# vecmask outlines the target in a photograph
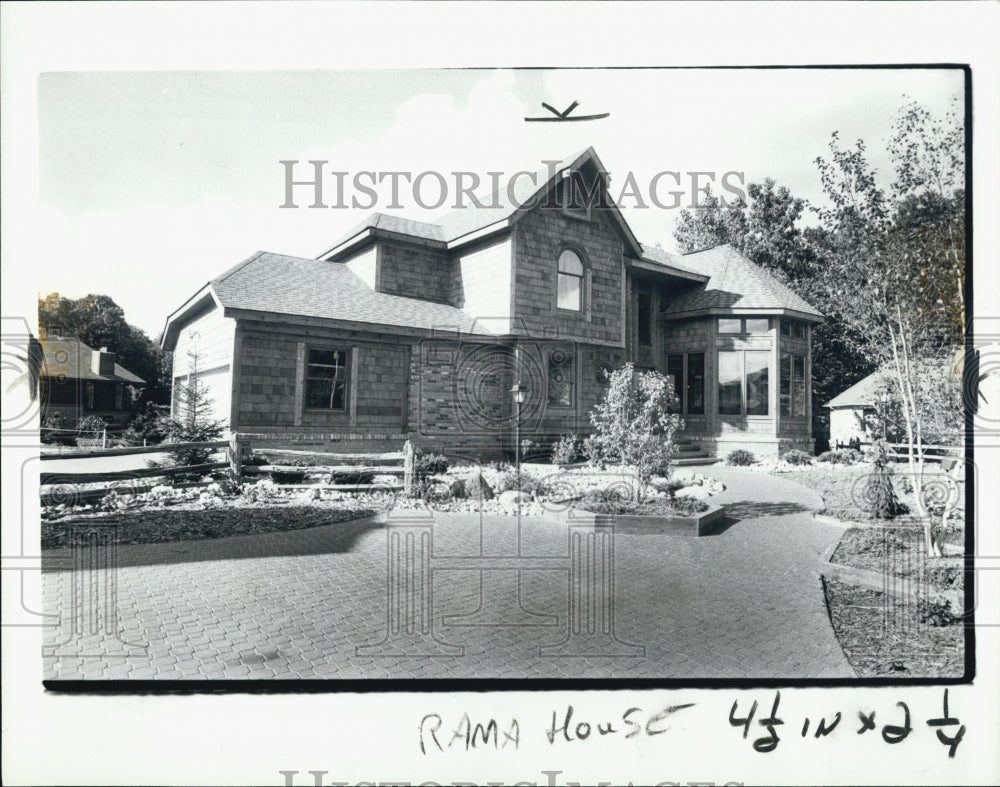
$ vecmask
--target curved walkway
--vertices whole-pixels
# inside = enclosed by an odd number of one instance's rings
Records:
[[[749,472],[710,467],[697,471],[721,479],[728,489],[712,500],[726,505],[729,516],[718,533],[702,538],[617,533],[614,540],[616,579],[612,597],[618,644],[593,643],[585,656],[541,656],[539,649],[566,639],[574,596],[569,590],[567,526],[550,519],[438,513],[433,526],[435,558],[488,557],[469,567],[456,560],[432,562],[433,631],[451,655],[434,657],[364,651],[385,637],[387,622],[386,529],[381,522],[332,525],[297,531],[196,542],[118,547],[115,570],[118,637],[99,632],[74,635],[68,628],[70,598],[80,579],[73,571],[46,570],[43,579],[47,613],[63,612],[63,624],[48,630],[46,640],[60,656],[45,659],[47,679],[110,678],[562,678],[825,678],[854,676],[828,621],[818,569],[819,556],[843,531],[814,521],[810,510],[821,505],[817,494],[789,480]],[[50,566],[71,556],[60,549],[45,553]]]

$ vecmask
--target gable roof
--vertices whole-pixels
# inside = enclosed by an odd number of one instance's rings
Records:
[[[734,313],[787,312],[806,320],[821,322],[823,318],[819,311],[770,274],[726,243],[712,248],[687,254],[679,258],[680,264],[693,271],[707,275],[709,280],[671,299],[665,312],[668,317],[680,317],[716,313]]]
[[[829,401],[825,406],[830,408],[849,407],[873,407],[877,396],[887,385],[887,377],[882,371],[877,371],[864,378]]]
[[[411,328],[486,333],[485,328],[459,309],[450,305],[374,291],[346,265],[260,251],[210,282],[211,289],[220,304],[227,309],[255,311]]]
[[[455,248],[492,227],[501,230],[511,225],[522,212],[530,209],[566,171],[576,169],[590,161],[601,173],[607,172],[593,148],[589,147],[529,175],[523,175],[485,197],[478,198],[481,207],[475,204],[453,210],[432,222],[412,221],[388,214],[376,213],[371,215],[317,257],[334,258],[355,245],[379,234],[393,233],[439,244],[444,248]],[[608,209],[609,216],[619,227],[637,256],[641,254],[641,247],[616,205],[612,203]]]
[[[116,362],[114,366],[114,375],[101,375],[92,371],[92,358],[95,350],[73,336],[62,338],[41,338],[40,342],[43,348],[44,360],[39,376],[43,378],[64,377],[68,379],[78,379],[88,381],[106,381],[143,385],[147,382]]]

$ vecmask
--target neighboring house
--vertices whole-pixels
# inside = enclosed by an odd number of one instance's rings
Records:
[[[810,327],[823,319],[815,309],[728,245],[679,257],[639,243],[618,209],[581,200],[581,188],[603,190],[602,166],[592,148],[540,174],[534,185],[525,176],[517,180],[513,201],[503,191],[483,201],[488,207],[457,210],[431,224],[376,213],[313,260],[260,252],[206,284],[166,320],[162,348],[174,352],[174,388],[186,378],[188,352],[196,348],[201,376],[233,430],[308,444],[360,450],[396,449],[407,437],[424,449],[490,454],[514,445],[511,387],[519,382],[528,389],[520,413],[520,437],[546,443],[563,434],[589,432],[589,411],[606,390],[606,372],[630,360],[638,366],[673,375],[686,425],[683,435],[719,455],[740,446],[768,456],[793,447],[810,450]]]
[[[830,447],[834,449],[866,444],[872,441],[871,425],[872,419],[876,414],[880,396],[886,388],[887,382],[885,375],[880,372],[875,372],[847,389],[827,403],[826,407],[830,409]]]
[[[39,379],[42,422],[57,414],[61,415],[67,428],[74,428],[79,419],[86,416],[99,416],[110,425],[127,425],[132,415],[132,400],[127,387],[144,387],[145,381],[117,363],[114,354],[103,348],[95,350],[74,337],[40,339],[44,355]]]

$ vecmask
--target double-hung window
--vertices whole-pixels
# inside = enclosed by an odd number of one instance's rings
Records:
[[[557,271],[557,308],[566,310],[580,311],[582,304],[584,270],[583,263],[579,255],[571,249],[566,249],[559,255]]]

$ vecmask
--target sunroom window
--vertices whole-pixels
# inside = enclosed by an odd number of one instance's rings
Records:
[[[769,414],[769,351],[724,351],[720,350],[718,354],[718,373],[719,415],[729,415],[765,416]]]

